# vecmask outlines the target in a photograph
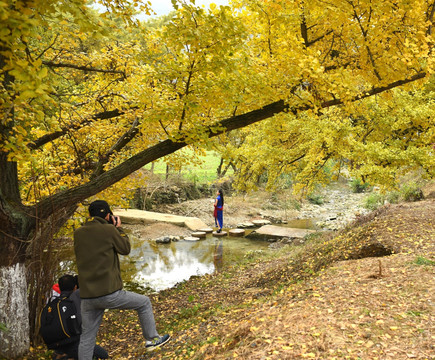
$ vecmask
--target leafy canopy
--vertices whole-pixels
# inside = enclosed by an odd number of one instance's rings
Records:
[[[394,185],[398,172],[421,166],[433,177],[433,84],[420,89],[433,71],[433,21],[434,5],[425,0],[308,1],[232,1],[233,8],[212,6],[209,11],[184,3],[169,21],[148,27],[131,21],[134,11],[150,11],[147,2],[100,1],[110,12],[100,14],[85,1],[0,1],[2,90],[0,96],[2,112],[0,150],[10,162],[17,162],[22,195],[29,204],[52,194],[83,185],[120,165],[133,156],[168,139],[198,148],[210,145],[209,137],[225,130],[222,120],[235,120],[232,129],[244,127],[240,119],[249,119],[247,123],[262,122],[239,131],[224,152],[238,165],[239,179],[246,187],[253,187],[255,179],[267,170],[270,186],[283,173],[292,172],[296,181],[303,186],[326,180],[324,169],[329,159],[348,161],[355,175],[388,186]],[[174,164],[182,162],[183,158],[172,156]],[[276,108],[267,114],[262,107]],[[404,84],[403,90],[389,90]],[[127,186],[135,186],[132,177]]]

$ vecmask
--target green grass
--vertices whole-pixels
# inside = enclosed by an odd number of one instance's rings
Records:
[[[197,183],[207,183],[216,180],[217,176],[217,169],[220,163],[220,156],[213,151],[207,151],[205,156],[197,157],[197,159],[190,161],[194,151],[189,149],[179,150],[177,154],[182,160],[181,170],[170,170],[170,175],[180,175],[185,179]],[[164,176],[166,175],[166,163],[167,159],[163,158],[155,162],[153,172],[154,174]],[[151,171],[151,164],[147,164],[144,168]],[[229,169],[227,173],[229,175],[233,173],[233,169]]]
[[[435,261],[430,260],[425,258],[421,256],[418,256],[415,261],[415,264],[420,265],[422,265],[435,266]]]

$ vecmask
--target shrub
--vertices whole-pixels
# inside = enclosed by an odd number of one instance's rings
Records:
[[[310,203],[318,205],[322,205],[324,203],[323,199],[320,195],[314,194],[309,194],[308,196],[307,194],[307,199]]]
[[[354,194],[355,193],[361,193],[366,191],[371,186],[367,183],[363,183],[360,179],[353,179],[350,183],[351,188]]]
[[[404,185],[401,189],[401,194],[404,200],[410,202],[418,201],[423,199],[424,197],[423,193],[420,187],[415,183],[411,183]]]
[[[365,202],[364,207],[370,210],[375,210],[384,204],[384,196],[383,196],[378,193],[374,192],[367,196],[367,197],[365,200]]]
[[[392,191],[387,194],[386,199],[389,203],[394,204],[399,202],[400,194],[400,193],[396,191]]]
[[[295,199],[294,200],[293,198],[288,201],[288,208],[290,209],[294,209],[299,211],[300,210],[302,206],[301,206],[300,202]]]

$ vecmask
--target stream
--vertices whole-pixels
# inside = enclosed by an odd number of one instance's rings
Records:
[[[171,287],[194,276],[200,276],[213,273],[223,267],[239,262],[249,251],[264,250],[270,246],[268,242],[237,237],[226,236],[222,237],[215,237],[209,233],[205,239],[193,242],[182,240],[165,244],[159,244],[152,240],[142,240],[128,231],[132,247],[130,254],[126,256],[119,256],[123,281],[126,289],[142,293],[153,291],[157,292]],[[76,273],[75,257],[72,248],[63,255],[64,260],[61,264],[62,273]],[[296,220],[284,226],[303,228],[312,228],[312,221],[306,220]]]

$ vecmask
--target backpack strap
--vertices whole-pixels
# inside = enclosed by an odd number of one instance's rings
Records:
[[[63,333],[69,338],[71,337],[69,333],[66,330],[64,326],[65,325],[63,320],[61,316],[61,312],[60,305],[62,301],[68,299],[68,296],[64,296],[58,301],[57,306],[57,314],[59,317],[59,318]]]

